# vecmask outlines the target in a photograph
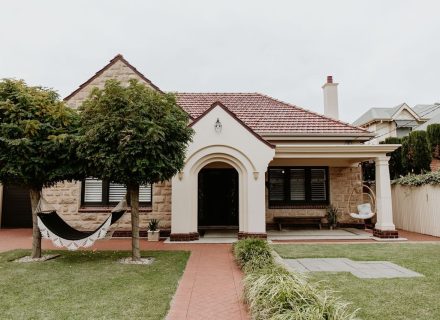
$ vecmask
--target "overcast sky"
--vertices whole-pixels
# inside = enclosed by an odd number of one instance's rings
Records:
[[[18,1],[2,1],[0,9],[0,78],[11,77],[24,79],[29,83],[55,88],[63,98],[120,53],[141,72],[163,90],[190,92],[261,92],[318,112],[323,112],[322,86],[327,75],[332,75],[339,84],[340,116],[342,120],[351,122],[370,107],[390,107],[405,102],[411,104],[440,102],[440,1],[370,1],[242,1],[238,0],[164,1],[84,1]]]

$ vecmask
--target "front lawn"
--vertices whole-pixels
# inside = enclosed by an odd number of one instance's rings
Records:
[[[408,319],[412,320],[421,319],[440,319],[440,244],[425,244],[382,243],[378,244],[279,244],[272,247],[284,258],[333,258],[340,257],[363,261],[389,261],[422,274],[426,277],[413,278],[379,279],[360,279],[349,273],[312,272],[308,274],[312,281],[324,280],[327,287],[336,290],[343,300],[353,303],[353,308],[361,308],[358,314],[361,319]]]
[[[0,254],[0,310],[2,319],[163,319],[168,311],[170,302],[175,291],[189,256],[189,252],[167,251],[156,251],[142,252],[142,257],[149,256],[153,257],[157,260],[151,265],[123,265],[116,262],[119,258],[131,256],[129,252],[112,252],[108,251],[96,252],[87,251],[67,252],[46,251],[45,253],[61,253],[60,257],[45,262],[31,263],[19,263],[10,261],[29,254],[29,251],[17,250]]]

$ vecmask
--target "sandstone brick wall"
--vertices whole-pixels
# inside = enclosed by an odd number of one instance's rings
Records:
[[[349,216],[349,208],[348,201],[350,193],[356,187],[356,192],[352,198],[352,210],[355,210],[357,205],[362,202],[361,182],[362,183],[361,167],[329,167],[329,173],[330,203],[339,209],[340,215],[339,221],[342,223],[359,223],[361,222]],[[266,223],[273,223],[273,216],[325,216],[326,212],[325,208],[308,208],[292,209],[294,208],[284,209],[277,208],[275,209],[269,208],[268,203],[268,194],[266,191]]]
[[[101,75],[93,80],[68,100],[67,103],[70,107],[77,109],[81,104],[88,96],[94,87],[103,88],[106,81],[110,79],[116,79],[123,84],[127,84],[130,79],[136,79],[142,82],[146,85],[149,86],[145,81],[128,66],[120,60],[118,60],[112,65],[104,71]]]
[[[152,208],[151,218],[160,219],[160,227],[163,229],[171,229],[171,184],[170,180],[165,182],[153,185]]]
[[[51,188],[47,188],[43,190],[43,195],[46,200],[54,206],[65,221],[73,227],[80,230],[93,230],[100,226],[109,215],[109,210],[104,211],[100,208],[89,207],[87,208],[81,208],[81,182],[62,182]],[[140,224],[141,230],[146,230],[148,223],[150,219],[160,219],[160,229],[170,229],[171,225],[171,182],[165,182],[153,185],[152,196],[153,203],[151,209],[146,210],[141,207],[140,214]],[[127,231],[131,230],[131,225],[130,212],[128,212],[119,220],[115,229],[118,231]]]
[[[65,182],[59,183],[55,186],[51,188],[47,188],[43,189],[43,197],[51,204],[56,208],[58,213],[62,214],[64,218],[69,219],[75,219],[75,215],[79,212],[78,211],[80,204],[81,182],[69,182]]]
[[[362,176],[361,167],[331,167],[329,172],[330,178],[330,198],[331,204],[338,208],[341,215],[340,222],[345,223],[363,223],[363,222],[353,218],[349,215],[350,211],[357,212],[357,206],[363,202],[362,189]],[[352,197],[350,206],[348,202],[351,191],[355,188],[355,191]]]

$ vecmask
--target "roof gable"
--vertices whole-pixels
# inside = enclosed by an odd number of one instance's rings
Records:
[[[416,112],[415,112],[405,103],[403,103],[391,108],[371,108],[361,115],[358,119],[353,122],[353,125],[359,126],[363,126],[376,121],[392,121],[399,118],[399,115],[404,111],[410,114],[412,118],[417,119],[418,121],[419,117]]]
[[[161,92],[163,92],[133,66],[120,54],[118,54],[105,66],[94,74],[94,75],[78,87],[77,89],[63,99],[73,108],[78,107],[91,91],[93,87],[97,87],[102,88],[104,85],[106,80],[110,79],[114,79],[118,80],[122,83],[128,83],[128,79],[136,79],[144,83],[150,87]]]
[[[396,106],[397,109],[391,117],[391,120],[397,120],[395,119],[403,120],[407,120],[411,119],[418,120],[420,119],[419,115],[415,112],[405,103],[404,103],[397,107]]]
[[[275,148],[275,146],[266,140],[264,139],[258,134],[254,131],[242,121],[230,110],[223,104],[219,101],[216,101],[196,119],[188,126],[192,127],[193,126],[202,119],[214,109],[218,107],[221,108],[243,127],[263,143],[272,148]]]

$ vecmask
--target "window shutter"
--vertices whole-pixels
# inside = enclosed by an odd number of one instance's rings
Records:
[[[305,169],[290,169],[290,200],[295,201],[305,201],[306,199],[305,186]]]
[[[314,201],[325,201],[327,200],[326,171],[325,169],[311,169],[311,200]]]
[[[95,202],[102,202],[102,180],[100,180],[93,178],[86,178],[84,182],[84,202],[92,203]]]
[[[270,178],[269,185],[270,194],[269,192],[269,200],[274,201],[283,201],[284,199],[284,170],[282,169],[270,169],[269,174]]]
[[[118,202],[122,200],[126,194],[126,189],[125,185],[119,184],[110,183],[109,188],[109,201],[110,203],[114,203]]]
[[[151,202],[151,198],[152,190],[151,185],[146,185],[148,186],[140,186],[139,193],[139,202]]]

